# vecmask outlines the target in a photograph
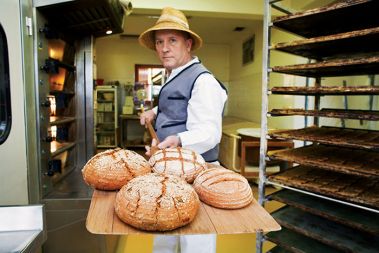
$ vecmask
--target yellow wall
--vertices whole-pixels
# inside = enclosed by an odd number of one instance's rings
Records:
[[[251,31],[251,35],[241,40],[235,41],[231,47],[230,68],[229,102],[228,111],[229,115],[260,123],[261,99],[261,85],[262,41],[262,22],[258,22],[255,27],[255,31]],[[255,49],[253,62],[243,65],[242,60],[242,48],[243,42],[254,34],[255,36]]]
[[[96,53],[97,77],[105,79],[105,81],[118,80],[122,82],[134,82],[134,65],[137,64],[161,64],[160,63],[154,51],[145,48],[139,45],[137,39],[120,39],[118,35],[101,38],[96,39]],[[205,65],[220,81],[227,82],[229,79],[229,47],[226,45],[221,45],[213,44],[209,46],[205,44],[202,48],[195,52],[195,53]],[[221,55],[220,52],[224,52]]]
[[[263,13],[263,0],[238,0],[238,4],[229,0],[221,0],[217,1],[211,0],[192,0],[188,1],[168,0],[157,0],[153,1],[149,0],[133,0],[132,2],[135,12],[141,13],[145,10],[151,11],[151,9],[161,10],[163,7],[170,6],[184,11],[187,13],[201,15],[201,14],[209,16],[210,14],[214,17],[219,16],[228,17],[251,18],[261,18]]]

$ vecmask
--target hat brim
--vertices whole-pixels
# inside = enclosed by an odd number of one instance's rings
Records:
[[[155,50],[155,43],[154,32],[160,30],[173,30],[184,31],[188,33],[191,37],[193,41],[191,49],[191,51],[193,51],[201,47],[203,42],[202,41],[201,37],[192,31],[190,30],[171,23],[162,22],[162,23],[157,24],[151,28],[140,34],[138,40],[140,44],[150,49]]]

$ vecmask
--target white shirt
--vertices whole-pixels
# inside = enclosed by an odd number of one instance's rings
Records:
[[[178,133],[182,143],[182,147],[190,149],[200,154],[205,152],[213,148],[220,142],[222,133],[222,114],[227,97],[226,91],[220,87],[220,85],[213,75],[205,73],[199,76],[195,82],[187,110],[187,118],[186,127],[188,130],[184,132]],[[196,56],[189,62],[182,66],[172,70],[170,75],[166,81],[166,83],[176,76],[185,68],[190,65],[200,61]],[[154,113],[157,114],[157,109],[155,106]]]

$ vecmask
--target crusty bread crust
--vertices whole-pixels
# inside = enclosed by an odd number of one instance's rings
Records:
[[[168,175],[166,174],[175,175],[184,178],[188,183],[192,183],[196,177],[200,172],[206,168],[206,163],[202,156],[191,150],[179,147],[175,148],[168,148],[159,150],[153,154],[149,160],[150,165],[153,167],[153,172],[161,174]]]
[[[139,229],[151,231],[163,231],[172,230],[190,223],[195,217],[199,208],[200,202],[195,190],[181,178],[171,175],[162,175],[154,173],[145,175],[134,178],[117,193],[115,203],[115,212],[121,220],[130,225]]]
[[[134,151],[117,148],[113,150],[107,150],[97,154],[88,161],[81,171],[85,182],[94,188],[101,190],[117,190],[119,189],[136,176],[143,175],[151,172],[151,168],[146,159]]]
[[[217,208],[230,209],[235,209],[244,207],[251,203],[253,199],[253,196],[251,188],[247,180],[239,174],[224,168],[222,166],[212,165],[200,173],[195,180],[193,184],[194,189],[198,194],[201,201]]]

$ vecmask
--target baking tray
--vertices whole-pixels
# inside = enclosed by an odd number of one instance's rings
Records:
[[[373,56],[354,58],[339,59],[327,60],[314,63],[298,64],[293,65],[277,66],[272,67],[272,71],[280,73],[295,75],[310,77],[322,77],[343,76],[362,75],[375,74],[379,74],[379,57],[377,54]]]
[[[267,196],[269,200],[275,200],[300,209],[307,212],[326,218],[340,224],[351,227],[360,231],[369,233],[373,235],[379,235],[379,214],[340,203],[319,198],[319,197],[312,196],[295,191],[284,189],[271,194]],[[272,234],[278,233],[276,232]]]
[[[299,86],[275,86],[270,89],[270,93],[275,94],[300,95],[316,96],[314,95],[379,95],[379,86],[345,86],[347,87],[341,86],[322,86],[314,87],[316,86],[311,87]]]
[[[274,138],[285,139],[292,139],[315,142],[323,144],[334,145],[346,147],[353,148],[365,149],[379,151],[379,131],[375,130],[357,129],[349,128],[327,127],[328,126],[320,127],[316,127],[312,126],[314,127],[309,127],[300,129],[282,130],[271,130],[269,133],[270,136]]]
[[[338,1],[329,5],[279,17],[273,20],[273,25],[280,28],[305,37],[313,37],[326,35],[350,31],[358,30],[366,28],[379,26],[378,12],[377,11],[379,7],[379,1],[375,0],[349,0],[347,1]]]
[[[272,151],[267,152],[270,159],[276,159],[289,162],[296,163],[317,168],[365,177],[379,179],[379,153],[377,152],[355,149],[322,145],[311,145],[293,149],[291,149]]]
[[[294,116],[298,115],[303,116],[326,117],[332,118],[353,119],[366,120],[379,121],[379,111],[363,110],[348,110],[340,109],[324,108],[320,110],[307,110],[296,108],[292,109],[273,109],[268,113],[272,116]]]
[[[319,194],[349,202],[357,203],[358,204],[369,207],[374,207],[375,211],[379,209],[379,179],[364,178],[340,173],[303,166],[298,166],[268,177],[268,180],[272,182]]]
[[[86,222],[86,226],[88,231],[95,234],[111,234],[116,235],[139,234],[155,234],[176,235],[199,234],[234,234],[262,232],[277,231],[281,229],[278,223],[271,217],[269,213],[254,200],[249,206],[240,209],[230,210],[214,208],[201,202],[198,213],[193,221],[189,224],[183,227],[171,231],[159,232],[144,231],[134,228],[123,222],[119,219],[114,210],[114,203],[117,191],[104,191],[94,190]]]
[[[328,245],[335,248],[337,252],[340,250],[344,252],[375,253],[379,247],[379,239],[377,235],[370,235],[334,222],[316,215],[311,214],[290,206],[286,206],[276,211],[272,214],[279,223],[284,227]],[[318,252],[324,252],[323,250]]]
[[[293,42],[281,43],[275,44],[272,49],[305,57],[319,60],[329,58],[334,58],[350,56],[354,55],[356,57],[360,55],[368,55],[374,53],[379,52],[379,27],[372,28],[343,33],[335,34],[327,36],[322,36],[310,39],[291,41]]]

